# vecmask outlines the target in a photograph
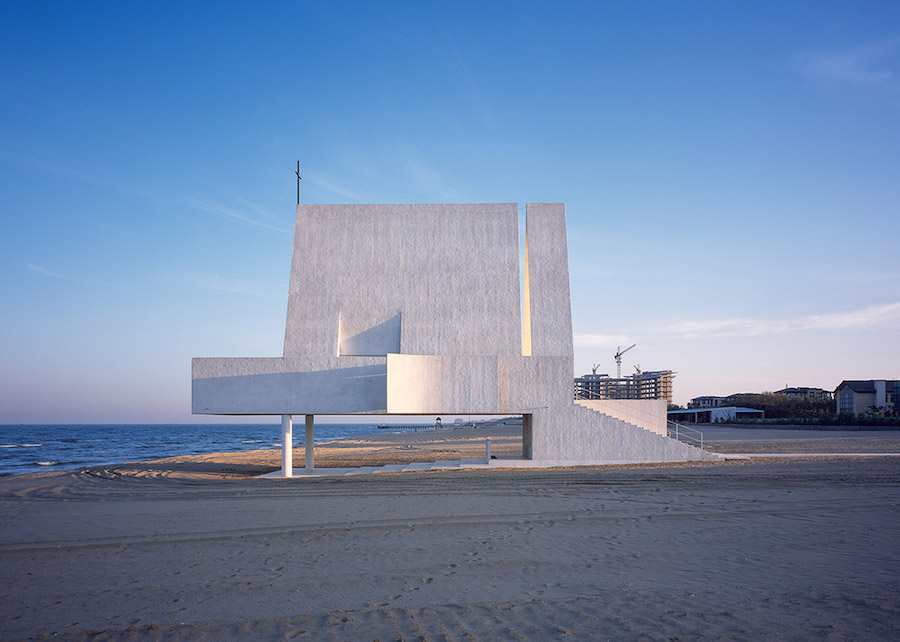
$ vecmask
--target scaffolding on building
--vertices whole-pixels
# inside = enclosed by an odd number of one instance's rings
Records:
[[[671,404],[674,372],[670,370],[640,372],[627,377],[613,378],[606,374],[587,374],[575,379],[575,398],[587,400],[596,399],[665,399]]]

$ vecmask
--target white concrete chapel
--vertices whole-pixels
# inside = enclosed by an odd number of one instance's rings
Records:
[[[486,414],[523,415],[523,466],[715,459],[714,455],[666,437],[666,400],[574,402],[572,325],[569,286],[565,208],[563,204],[527,204],[522,280],[520,276],[519,207],[515,204],[451,204],[447,205],[299,205],[297,209],[284,347],[282,357],[194,358],[192,365],[192,411],[200,415],[282,415],[282,477],[314,470],[314,416],[361,414],[421,415]],[[292,469],[292,415],[305,415],[306,469]]]

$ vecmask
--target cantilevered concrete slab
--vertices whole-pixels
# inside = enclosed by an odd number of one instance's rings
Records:
[[[466,205],[299,205],[297,211],[284,348],[282,357],[196,358],[192,368],[192,401],[194,414],[283,415],[283,432],[293,414],[306,414],[308,443],[312,436],[312,415],[325,414],[523,414],[523,458],[535,462],[677,461],[712,458],[708,453],[665,437],[665,418],[651,404],[644,408],[613,403],[588,406],[574,404],[572,323],[569,289],[565,212],[563,204],[528,204],[527,209],[523,285],[521,293],[517,204],[470,204]],[[282,475],[294,474],[285,462]]]

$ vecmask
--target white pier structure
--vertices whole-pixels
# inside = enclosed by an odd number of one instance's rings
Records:
[[[192,409],[195,414],[228,415],[282,415],[282,475],[292,476],[292,415],[306,415],[306,470],[314,469],[314,416],[338,414],[444,415],[463,414],[519,414],[523,416],[523,458],[529,466],[645,461],[649,462],[712,459],[716,456],[666,437],[665,400],[573,402],[573,350],[565,214],[563,204],[527,204],[523,282],[520,278],[518,206],[514,204],[462,204],[454,205],[299,205],[297,210],[284,348],[282,357],[194,358],[192,366]]]

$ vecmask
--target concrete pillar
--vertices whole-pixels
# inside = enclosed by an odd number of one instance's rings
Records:
[[[292,415],[286,414],[282,416],[282,470],[284,477],[292,477]]]
[[[522,455],[524,459],[533,459],[533,452],[532,448],[533,440],[532,432],[533,426],[533,414],[524,414],[522,424],[522,436],[523,450]]]
[[[305,467],[307,470],[311,470],[315,468],[314,459],[314,415],[305,415]]]

